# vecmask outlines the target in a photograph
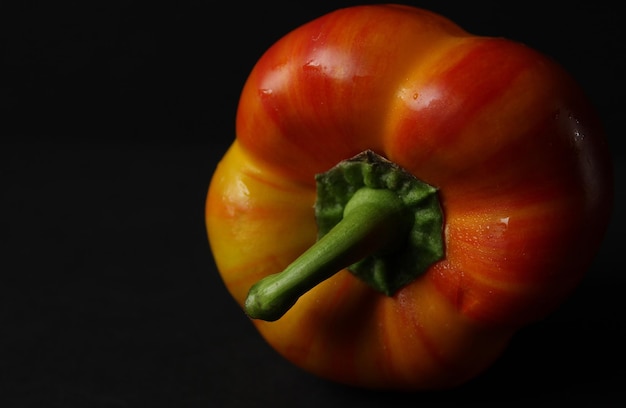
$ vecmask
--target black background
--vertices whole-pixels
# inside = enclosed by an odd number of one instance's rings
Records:
[[[575,403],[590,406],[622,406],[626,403],[624,283],[618,240],[624,226],[624,156],[617,144],[622,133],[625,63],[624,31],[617,10],[600,2],[566,3],[553,8],[541,3],[405,1],[444,14],[474,34],[502,36],[521,41],[555,58],[578,79],[598,109],[606,127],[615,167],[616,210],[604,243],[584,283],[551,317],[521,330],[505,354],[488,372],[458,389],[436,393],[398,394],[351,389],[313,377],[282,360],[264,343],[224,289],[215,268],[204,231],[203,210],[205,194],[215,165],[233,138],[236,105],[243,82],[260,54],[282,35],[316,16],[358,2],[218,3],[208,1],[146,2],[96,0],[92,1],[23,1],[11,6],[3,2],[0,11],[2,39],[0,184],[0,407],[165,407],[394,406],[524,406],[546,402]]]

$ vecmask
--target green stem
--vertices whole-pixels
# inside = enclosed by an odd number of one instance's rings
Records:
[[[412,226],[411,216],[401,198],[392,190],[363,187],[356,191],[344,208],[343,219],[283,271],[266,277],[252,286],[245,303],[246,313],[252,318],[273,321],[278,319],[287,312],[304,293],[344,268],[374,253],[380,253],[398,246],[405,240],[407,232]]]

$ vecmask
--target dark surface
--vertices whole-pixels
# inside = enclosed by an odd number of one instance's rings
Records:
[[[618,251],[624,220],[624,155],[617,143],[623,131],[621,124],[624,88],[624,35],[618,13],[608,6],[576,3],[556,10],[499,2],[464,2],[462,6],[430,2],[413,3],[447,15],[473,33],[509,37],[526,43],[556,58],[581,82],[598,108],[606,126],[616,168],[616,209],[607,237],[587,278],[573,296],[552,316],[521,331],[502,358],[482,376],[455,390],[437,393],[395,394],[351,389],[314,378],[279,358],[261,339],[227,293],[215,269],[204,230],[203,209],[206,190],[216,164],[233,137],[236,103],[245,78],[258,56],[280,36],[308,20],[352,1],[294,3],[290,6],[212,7],[210,2],[173,2],[167,7],[152,3],[88,1],[82,2],[31,2],[21,7],[2,6],[3,73],[1,77],[0,224],[2,265],[0,271],[0,407],[154,407],[407,406],[525,406],[556,402],[589,406],[623,406],[626,402],[626,321],[623,304],[624,279]]]

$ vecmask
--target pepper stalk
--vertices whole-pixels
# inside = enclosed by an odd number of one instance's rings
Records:
[[[327,172],[316,175],[317,195],[315,214],[318,227],[318,240],[282,272],[267,276],[252,286],[244,305],[246,312],[250,318],[274,321],[281,317],[310,289],[345,268],[377,290],[389,296],[424,273],[430,266],[444,256],[443,217],[437,189],[423,182],[395,164],[371,151],[367,150],[350,159],[341,162]]]

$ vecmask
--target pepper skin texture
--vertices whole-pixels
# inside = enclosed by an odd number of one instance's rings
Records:
[[[305,293],[286,314],[276,321],[251,320],[265,340],[284,357],[306,371],[333,381],[365,388],[407,390],[443,389],[457,386],[480,374],[496,360],[517,330],[548,315],[566,299],[581,281],[603,239],[611,211],[612,185],[610,158],[600,122],[581,89],[557,63],[522,44],[502,38],[473,36],[443,17],[422,9],[395,5],[342,8],[299,27],[275,43],[256,63],[243,89],[236,118],[236,138],[213,174],[206,202],[206,225],[213,256],[226,288],[242,308],[251,285],[263,277],[282,271],[316,241],[315,175],[368,148],[405,169],[419,179],[438,188],[444,216],[445,256],[422,275],[389,297],[374,290],[345,269]]]

